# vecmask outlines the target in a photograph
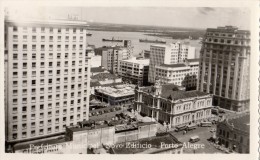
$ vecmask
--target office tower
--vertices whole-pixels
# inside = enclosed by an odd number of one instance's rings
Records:
[[[183,63],[188,58],[188,54],[196,54],[192,52],[195,51],[191,46],[191,51],[189,51],[190,46],[177,42],[179,43],[173,43],[165,45],[166,44],[161,44],[151,45],[150,48],[150,56],[149,75],[148,80],[150,83],[154,83],[155,75],[155,65],[168,64],[172,64]]]
[[[90,67],[89,58],[85,55],[86,45],[86,22],[81,21],[63,20],[15,20],[7,19],[5,22],[5,101],[6,142],[18,142],[59,134],[65,131],[65,126],[74,125],[79,121],[88,120],[90,81]]]
[[[119,69],[119,64],[120,60],[122,60],[129,59],[131,55],[129,54],[128,49],[120,46],[109,46],[107,47],[103,47],[95,49],[95,53],[96,55],[100,55],[102,57],[101,60],[101,66],[102,66],[113,74],[117,74]]]
[[[118,74],[124,81],[133,83],[141,86],[146,85],[148,85],[148,79],[149,63],[149,59],[140,59],[142,58],[137,59],[136,57],[132,57],[131,59],[125,60],[121,60]]]
[[[209,93],[214,95],[213,101],[213,105],[219,106],[226,109],[237,111],[241,111],[249,109],[249,87],[250,82],[249,77],[250,55],[250,32],[245,30],[240,30],[239,31],[237,27],[228,26],[224,27],[219,27],[215,29],[211,28],[207,29],[204,39],[200,55],[200,66],[198,86],[198,90]]]
[[[198,73],[199,67],[199,59],[187,59],[186,58],[185,63],[171,64],[165,64],[157,65],[155,66],[156,70],[156,76],[160,79],[162,84],[172,83],[173,84],[180,86],[186,87],[187,90],[196,90],[197,86]]]

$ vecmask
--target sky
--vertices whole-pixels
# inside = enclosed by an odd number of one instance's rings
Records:
[[[197,28],[204,28],[202,29],[213,27],[231,25],[239,27],[241,29],[250,29],[250,10],[247,8],[212,8],[208,7],[198,8],[192,7],[194,8],[181,7],[177,8],[171,7],[108,7],[53,7],[25,8],[21,7],[17,8],[13,7],[9,9],[11,13],[15,12],[19,15],[25,17],[25,16],[46,18],[50,17],[59,19],[68,17],[68,15],[77,15],[80,19],[95,22],[113,23],[120,24],[148,25],[174,27]]]

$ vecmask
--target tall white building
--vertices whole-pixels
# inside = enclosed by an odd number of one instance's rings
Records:
[[[155,75],[155,65],[168,64],[172,64],[183,63],[189,57],[193,57],[187,55],[195,55],[195,51],[194,47],[190,47],[189,45],[183,44],[178,42],[178,43],[165,44],[161,44],[151,45],[150,48],[150,58],[149,73],[148,80],[150,83],[154,83]]]
[[[200,56],[199,76],[198,85],[198,90],[201,91],[212,94],[214,95],[213,100],[213,105],[222,107],[223,108],[235,111],[244,111],[249,109],[250,99],[250,31],[246,30],[240,30],[236,27],[230,26],[224,26],[226,27],[208,28],[202,42],[202,46]]]
[[[132,57],[132,58],[125,60],[121,60],[120,63],[118,75],[124,80],[127,81],[129,81],[134,84],[138,84],[142,86],[144,85],[148,85],[148,79],[149,63],[149,59],[137,59],[136,57]]]
[[[59,134],[65,131],[65,126],[74,125],[79,121],[88,120],[90,84],[90,67],[89,58],[85,55],[86,45],[86,22],[81,21],[63,20],[54,20],[42,21],[36,20],[32,21],[26,20],[5,20],[5,112],[6,142],[17,142]]]
[[[157,76],[160,80],[162,84],[167,84],[169,83],[174,84],[180,86],[187,87],[185,88],[189,90],[192,89],[196,89],[198,76],[199,64],[199,59],[189,59],[185,60],[185,63],[171,64],[165,64],[157,65],[155,66],[156,70],[156,78]]]

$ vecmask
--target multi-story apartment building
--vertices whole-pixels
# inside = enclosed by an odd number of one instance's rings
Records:
[[[249,88],[250,84],[249,77],[250,55],[250,32],[245,30],[238,30],[238,28],[230,26],[224,27],[219,27],[215,29],[211,28],[207,29],[204,39],[200,55],[200,64],[199,73],[198,90],[209,93],[214,95],[213,101],[213,105],[216,105],[226,109],[237,111],[241,111],[249,109]]]
[[[149,59],[138,59],[135,57],[130,58],[132,59],[125,60],[121,60],[118,74],[124,81],[129,81],[134,84],[137,84],[142,86],[144,85],[148,85],[148,79],[149,63]]]
[[[162,84],[172,83],[173,84],[181,86],[186,87],[187,90],[194,89],[196,89],[197,83],[198,74],[199,66],[199,59],[188,59],[184,61],[186,62],[185,63],[171,64],[165,64],[157,65],[155,66],[156,70],[156,75],[159,79],[160,78]]]
[[[212,116],[211,117],[212,101],[212,96],[206,93],[198,91],[188,91],[176,90],[176,86],[172,84],[161,85],[159,78],[156,78],[155,86],[143,87],[137,87],[135,91],[135,104],[134,106],[137,111],[142,114],[153,118],[160,122],[166,122],[172,127],[183,125],[199,124],[201,122],[205,120],[211,120]]]
[[[16,20],[6,19],[5,24],[5,45],[6,49],[5,56],[5,112],[6,142],[18,142],[60,134],[65,131],[66,126],[74,125],[83,120],[88,120],[90,81],[90,67],[89,58],[85,55],[86,43],[86,22],[81,21],[63,20]]]
[[[152,83],[156,82],[154,81],[156,76],[155,74],[156,68],[155,70],[155,65],[168,64],[173,64],[182,63],[189,57],[193,57],[187,55],[190,54],[195,55],[195,51],[194,47],[191,47],[185,44],[179,43],[164,44],[160,44],[152,45],[150,47],[150,60],[148,81]]]
[[[95,54],[101,56],[101,65],[106,69],[111,72],[111,73],[116,74],[118,73],[119,65],[120,60],[129,59],[131,55],[129,53],[127,48],[119,46],[114,46],[110,47],[111,46],[107,47],[103,47],[95,49]]]

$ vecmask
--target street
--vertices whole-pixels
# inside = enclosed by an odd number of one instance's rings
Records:
[[[183,132],[177,132],[179,133],[172,131],[171,133],[180,141],[185,143],[186,145],[183,149],[183,153],[196,153],[194,154],[203,153],[224,153],[216,149],[212,144],[211,145],[207,139],[211,137],[213,134],[213,133],[209,131],[213,128],[216,128],[216,125],[211,126],[213,127],[198,127],[197,129],[190,131],[183,135]],[[188,140],[189,142],[190,137],[197,136],[195,135],[199,136],[200,140],[200,141],[192,144],[203,145],[205,145],[201,148],[194,149],[192,148],[186,147],[188,144]]]

